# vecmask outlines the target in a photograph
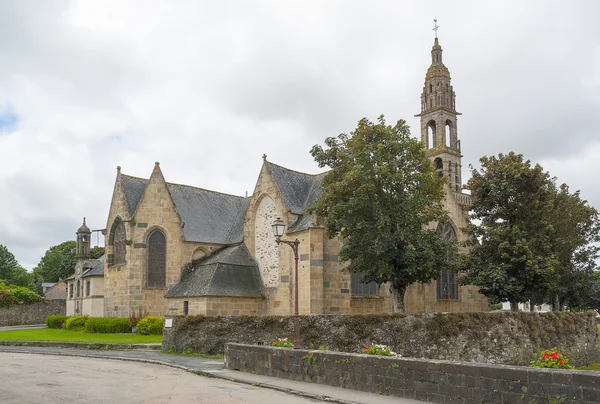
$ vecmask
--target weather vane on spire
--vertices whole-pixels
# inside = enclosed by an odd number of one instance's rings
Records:
[[[434,28],[431,30],[435,31],[435,37],[437,40],[437,30],[438,30],[440,26],[437,25],[437,18],[438,17],[434,18]]]

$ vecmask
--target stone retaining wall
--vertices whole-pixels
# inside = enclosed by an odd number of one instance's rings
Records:
[[[588,404],[600,402],[600,373],[591,371],[536,369],[525,367],[421,359],[397,358],[326,351],[299,350],[240,344],[225,344],[225,365],[227,369],[238,370],[282,378],[323,384],[374,393],[415,399],[436,403],[462,403],[467,404],[500,403],[547,404],[558,403],[565,404],[569,403]]]
[[[311,349],[327,346],[328,350],[360,353],[365,346],[375,344],[386,344],[404,357],[451,360],[486,363],[527,364],[536,358],[540,351],[556,347],[567,354],[575,365],[583,365],[598,361],[597,329],[593,316],[583,313],[555,313],[496,312],[492,313],[460,313],[413,315],[317,315],[300,317],[302,348]],[[173,318],[173,327],[163,331],[163,350],[174,349],[178,352],[188,349],[200,353],[214,354],[223,353],[226,342],[269,345],[274,338],[293,337],[293,318],[289,316],[255,316],[221,317],[186,316]]]
[[[57,300],[46,300],[36,303],[31,304],[15,305],[9,307],[0,308],[0,327],[7,326],[21,325],[46,324],[46,318],[51,315],[65,315],[66,311],[66,304],[65,300],[55,299]]]

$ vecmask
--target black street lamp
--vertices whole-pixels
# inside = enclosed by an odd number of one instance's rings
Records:
[[[281,240],[285,229],[285,222],[281,218],[277,218],[272,226],[273,232],[275,236],[277,244],[283,243],[289,245],[292,249],[294,253],[295,265],[295,281],[294,285],[295,297],[294,326],[294,334],[293,349],[300,349],[300,334],[298,300],[298,247],[300,243],[298,239],[291,241]]]

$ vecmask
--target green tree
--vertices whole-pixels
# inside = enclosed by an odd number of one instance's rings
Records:
[[[76,262],[76,241],[66,241],[58,245],[52,247],[48,249],[38,264],[34,269],[34,273],[38,276],[41,281],[46,282],[57,282],[61,279],[65,279],[73,273]]]
[[[66,241],[58,245],[49,248],[41,259],[37,266],[33,270],[40,282],[57,282],[61,279],[64,279],[72,274],[74,270],[77,261],[76,256],[76,241]],[[91,259],[95,259],[104,254],[104,248],[100,247],[95,247],[90,250]]]
[[[587,293],[577,295],[572,298],[569,302],[571,310],[582,310],[591,309],[595,311],[600,314],[600,271],[594,271],[590,276],[588,285]]]
[[[592,293],[593,278],[600,249],[600,222],[597,210],[580,197],[580,192],[570,193],[569,188],[566,184],[562,184],[555,192],[553,214],[551,218],[553,231],[552,248],[556,256],[557,262],[546,300],[547,303],[553,304],[556,310],[564,308],[565,306],[574,307],[578,305],[580,301]]]
[[[401,120],[393,127],[386,124],[382,115],[375,124],[363,118],[352,133],[326,138],[325,143],[326,149],[317,144],[310,152],[321,168],[327,166],[331,169],[322,181],[323,193],[308,210],[323,218],[327,237],[340,235],[343,243],[339,256],[342,261],[351,261],[347,268],[350,272],[363,274],[366,282],[374,281],[378,283],[390,282],[394,300],[394,311],[404,311],[404,295],[407,287],[416,282],[427,283],[439,276],[441,268],[448,264],[447,259],[449,250],[453,248],[451,242],[445,240],[434,230],[425,227],[432,222],[446,219],[442,204],[444,193],[444,179],[436,174],[421,142],[411,137],[405,121]]]
[[[13,254],[4,245],[0,245],[0,280],[1,280],[8,284],[30,288],[33,288],[33,277],[31,273],[27,272],[27,270],[20,265]]]
[[[90,248],[90,255],[92,259],[97,259],[104,255],[105,249],[104,247],[97,246]]]
[[[511,306],[515,311],[518,302],[538,301],[548,292],[557,261],[552,242],[552,218],[555,191],[553,181],[540,165],[533,166],[529,160],[525,161],[522,155],[512,153],[480,158],[481,170],[471,169],[472,178],[467,182],[472,194],[473,203],[468,230],[474,242],[468,255],[463,258],[461,266],[465,274],[460,279],[461,284],[470,284],[479,286],[481,292],[493,302],[511,302]]]

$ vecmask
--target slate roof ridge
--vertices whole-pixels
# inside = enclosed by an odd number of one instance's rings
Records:
[[[188,188],[192,190],[199,191],[203,191],[221,195],[234,197],[242,200],[247,198],[246,197],[232,194],[228,194],[223,192],[211,190],[194,186],[183,184],[174,183],[166,182],[167,185],[181,186],[182,187]]]
[[[222,195],[235,197],[241,199],[246,199],[246,197],[238,195],[230,194],[218,191],[211,190],[190,185],[170,182],[164,181],[168,185],[180,186],[188,188],[199,191],[204,191]],[[138,180],[148,182],[151,180],[144,178],[130,175],[121,173],[121,177],[126,177],[130,179]]]
[[[306,175],[308,176],[315,177],[324,174],[326,174],[329,170],[324,172],[315,174],[311,174],[295,170],[276,164],[269,161],[265,161],[266,164],[269,164],[288,171],[298,174]]]
[[[149,179],[144,178],[130,175],[122,173],[121,172],[121,177],[126,177],[130,179],[133,179],[142,181],[149,182]]]

